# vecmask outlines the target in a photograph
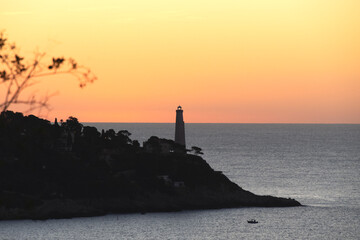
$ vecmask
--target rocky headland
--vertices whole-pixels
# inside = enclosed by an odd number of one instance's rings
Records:
[[[85,216],[94,216],[115,213],[178,211],[189,209],[204,209],[246,207],[284,207],[301,206],[299,202],[293,199],[256,195],[243,189],[228,179],[223,173],[213,170],[201,156],[198,147],[190,151],[170,140],[152,137],[141,146],[137,140],[131,140],[129,131],[123,130],[116,132],[112,129],[100,132],[94,127],[82,126],[75,117],[71,117],[65,121],[51,123],[47,120],[8,111],[0,114],[0,220],[9,219],[34,219],[67,218]]]

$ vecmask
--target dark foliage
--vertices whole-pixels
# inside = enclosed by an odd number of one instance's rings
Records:
[[[74,117],[70,117],[60,125],[32,116],[23,116],[23,114],[7,111],[0,114],[0,190],[38,196],[42,199],[53,198],[85,198],[112,197],[130,193],[135,194],[151,191],[163,191],[165,182],[159,181],[158,176],[167,175],[171,181],[183,181],[186,187],[195,187],[200,184],[208,184],[210,177],[214,172],[206,162],[197,156],[180,153],[161,154],[159,150],[154,153],[148,153],[140,146],[139,142],[130,139],[130,133],[124,129],[116,133],[111,129],[101,134],[95,127],[84,126]],[[161,144],[158,137],[151,137],[148,141],[159,149]],[[173,141],[167,140],[170,145]]]
[[[140,146],[139,142],[130,139],[130,133],[124,129],[117,133],[112,129],[100,132],[94,127],[83,126],[74,116],[63,122],[53,124],[46,120],[40,119],[32,115],[25,116],[21,113],[7,111],[0,114],[0,218],[40,218],[89,215],[107,212],[127,212],[140,211],[144,208],[156,211],[172,210],[183,207],[188,209],[197,208],[230,207],[241,204],[250,205],[264,205],[264,201],[260,202],[250,201],[248,197],[244,200],[234,202],[230,197],[223,197],[237,192],[241,195],[244,191],[221,173],[213,170],[201,157],[197,156],[202,150],[197,147],[192,147],[196,155],[188,154],[178,146],[171,140],[161,139],[153,136],[147,142],[148,148]],[[74,207],[66,207],[63,214],[60,206],[52,206],[58,213],[46,212],[34,217],[39,213],[38,207],[52,200],[70,201],[83,201]],[[19,209],[26,214],[1,215],[3,210]],[[290,205],[286,202],[280,204],[275,200],[267,205]],[[94,209],[90,211],[80,210],[85,207]],[[255,195],[247,193],[250,199]],[[111,199],[118,199],[115,204]]]

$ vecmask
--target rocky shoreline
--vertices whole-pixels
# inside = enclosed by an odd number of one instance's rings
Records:
[[[86,217],[99,216],[109,214],[134,213],[165,212],[173,212],[187,210],[214,209],[227,208],[256,207],[290,207],[301,206],[300,203],[293,199],[281,198],[269,196],[258,196],[248,192],[240,192],[242,191],[224,195],[213,193],[209,196],[209,194],[188,195],[170,196],[158,193],[143,199],[116,198],[108,199],[59,199],[43,200],[40,205],[29,208],[0,208],[0,220],[30,219],[35,220],[58,219],[63,218]]]

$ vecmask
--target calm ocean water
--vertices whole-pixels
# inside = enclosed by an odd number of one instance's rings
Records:
[[[17,221],[0,221],[0,239],[360,239],[360,125],[292,124],[186,124],[186,139],[188,147],[197,146],[204,150],[204,157],[215,170],[220,170],[233,181],[245,189],[261,195],[271,195],[294,198],[307,206],[291,208],[249,208],[191,211],[172,213],[160,213],[111,215],[99,217],[38,221],[25,220]],[[160,137],[174,139],[174,124],[130,123],[89,123],[88,125],[96,126],[99,130],[112,128],[116,130],[127,129],[132,133],[132,138],[142,142],[154,135]],[[246,219],[256,218],[260,224],[247,224]]]

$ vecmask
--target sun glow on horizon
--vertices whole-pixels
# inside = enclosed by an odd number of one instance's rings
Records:
[[[74,116],[83,122],[175,122],[175,108],[180,104],[184,109],[185,122],[283,123],[360,123],[360,0],[300,0],[206,1],[126,0],[122,1],[108,0],[101,1],[89,0],[72,1],[68,0],[58,1],[33,0],[1,1],[0,21],[7,37],[21,48],[21,54],[31,58],[34,49],[38,48],[49,56],[66,56],[75,58],[78,62],[89,67],[97,76],[99,80],[83,89],[79,89],[74,79],[61,77],[44,80],[32,89],[40,93],[59,92],[50,102],[53,110],[44,116],[51,120]],[[11,109],[22,111],[21,107]]]

